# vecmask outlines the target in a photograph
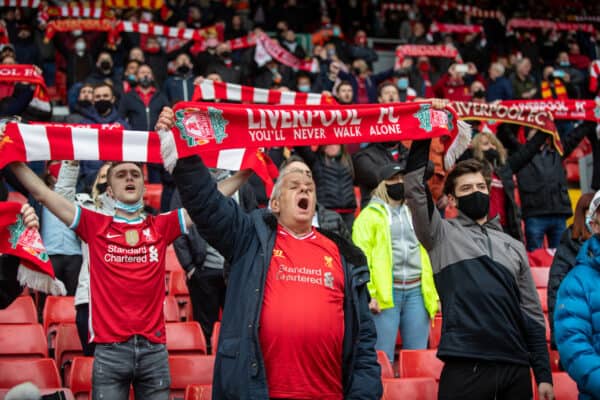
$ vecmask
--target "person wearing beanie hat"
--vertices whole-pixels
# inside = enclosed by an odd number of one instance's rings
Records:
[[[412,223],[411,214],[405,203],[404,194],[404,174],[407,164],[389,163],[379,169],[379,185],[373,190],[371,201],[361,212],[354,223],[353,232],[353,241],[366,254],[371,280],[367,285],[371,298],[369,307],[373,315],[377,333],[377,342],[374,348],[385,352],[389,360],[393,363],[397,331],[401,333],[403,349],[427,349],[430,321],[438,311],[438,298],[433,279],[433,274],[428,254],[417,238]]]
[[[587,224],[593,233],[592,237],[583,244],[576,258],[575,268],[570,271],[559,287],[554,315],[554,331],[556,344],[558,348],[562,365],[566,371],[577,384],[579,392],[579,400],[598,399],[600,392],[600,355],[597,350],[600,346],[600,319],[596,317],[600,311],[600,215],[597,210],[600,205],[600,191],[595,194],[590,204],[587,215]]]

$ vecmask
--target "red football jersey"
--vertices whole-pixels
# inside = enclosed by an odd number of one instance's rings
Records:
[[[279,227],[266,281],[260,324],[260,342],[266,370],[270,397],[277,398],[342,400],[343,396],[342,377],[342,353],[344,330],[344,298],[345,276],[337,246],[330,240],[315,230],[306,237],[298,239]]]
[[[134,335],[141,335],[156,343],[166,343],[163,309],[165,293],[165,263],[166,247],[180,235],[186,231],[183,214],[181,209],[157,216],[147,216],[131,222],[117,216],[108,216],[78,207],[71,228],[88,244],[89,250],[90,291],[89,295],[90,303],[89,323],[90,327],[90,342],[103,343],[124,342]]]

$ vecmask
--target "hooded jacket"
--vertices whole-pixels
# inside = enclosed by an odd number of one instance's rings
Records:
[[[199,233],[216,249],[221,253],[231,266],[214,369],[213,386],[213,399],[269,399],[265,367],[259,340],[259,325],[265,282],[275,242],[277,222],[275,216],[266,210],[258,210],[248,214],[242,211],[233,199],[226,198],[217,190],[216,183],[199,157],[195,156],[178,160],[173,176],[183,204],[188,211]],[[342,383],[345,399],[379,399],[382,394],[380,371],[375,352],[376,332],[368,307],[368,292],[366,286],[369,276],[365,258],[360,250],[337,236],[322,232],[335,242],[339,248],[345,275],[343,359]]]
[[[369,267],[371,279],[367,285],[372,298],[376,299],[381,309],[394,308],[393,293],[393,277],[391,272],[393,267],[392,240],[390,226],[391,220],[389,208],[386,204],[373,201],[362,210],[353,225],[353,241],[366,255]],[[438,302],[439,298],[435,287],[429,255],[423,246],[419,245],[421,264],[421,290],[425,307],[432,320],[438,311]],[[406,210],[409,220],[411,214]]]
[[[600,238],[596,234],[584,243],[577,257],[576,267],[571,271],[563,281],[558,291],[554,321],[555,337],[562,365],[571,377],[577,384],[580,392],[578,400],[600,399],[600,289]]]
[[[407,204],[411,210],[417,238],[429,253],[436,285],[442,304],[442,333],[437,355],[442,360],[457,358],[502,362],[532,367],[537,382],[552,382],[548,351],[545,338],[545,321],[523,244],[503,232],[497,217],[480,225],[460,212],[456,219],[444,220],[435,207],[423,181],[428,158],[430,140],[413,142],[408,158],[407,171],[404,178]]]

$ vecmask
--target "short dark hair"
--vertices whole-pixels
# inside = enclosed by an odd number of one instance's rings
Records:
[[[143,171],[143,164],[139,162],[125,161],[114,161],[116,162],[112,162],[107,171],[106,177],[108,185],[110,185],[110,178],[113,171],[115,167],[116,167],[123,164],[133,164],[137,166],[140,170],[143,176],[144,172]]]
[[[489,165],[478,160],[474,159],[467,159],[469,160],[459,161],[446,177],[443,190],[444,194],[448,195],[449,194],[455,195],[455,187],[457,178],[463,175],[473,173],[481,173],[489,189],[491,182],[491,170]]]
[[[336,93],[339,93],[340,88],[343,86],[349,86],[353,89],[352,83],[350,81],[344,80],[338,84],[338,85],[336,89]]]
[[[378,86],[377,93],[378,93],[378,97],[382,95],[382,93],[383,89],[389,86],[393,87],[398,93],[399,91],[397,87],[394,83],[387,81],[382,83]]]
[[[110,89],[112,96],[115,96],[115,91],[113,85],[107,81],[103,81],[105,82],[101,82],[93,86],[93,89],[94,91],[99,88],[103,87],[107,87]]]

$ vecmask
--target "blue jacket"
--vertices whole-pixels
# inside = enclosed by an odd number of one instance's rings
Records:
[[[167,96],[168,102],[172,105],[180,101],[191,101],[194,91],[194,81],[195,77],[191,75],[187,77],[175,76],[171,76],[165,80],[163,88],[163,93]]]
[[[514,98],[513,94],[513,90],[511,82],[505,77],[499,77],[495,80],[490,80],[489,85],[487,89],[487,93],[486,100],[489,102],[499,100],[509,100]]]
[[[178,160],[173,176],[184,206],[188,211],[201,235],[229,261],[231,267],[214,370],[213,399],[269,399],[265,368],[259,342],[259,326],[265,281],[275,241],[277,221],[273,215],[265,210],[258,210],[248,214],[241,210],[233,199],[224,197],[217,189],[216,185],[208,170],[198,156]],[[344,399],[379,399],[382,394],[380,371],[375,352],[376,332],[368,307],[368,292],[365,284],[370,280],[364,254],[350,243],[323,232],[338,244],[346,276],[344,310],[343,371]]]
[[[599,235],[595,235],[584,243],[577,257],[576,266],[566,277],[561,284],[558,292],[554,320],[555,339],[560,355],[561,362],[570,376],[576,381],[580,392],[579,400],[600,399],[600,249],[600,239]]]

